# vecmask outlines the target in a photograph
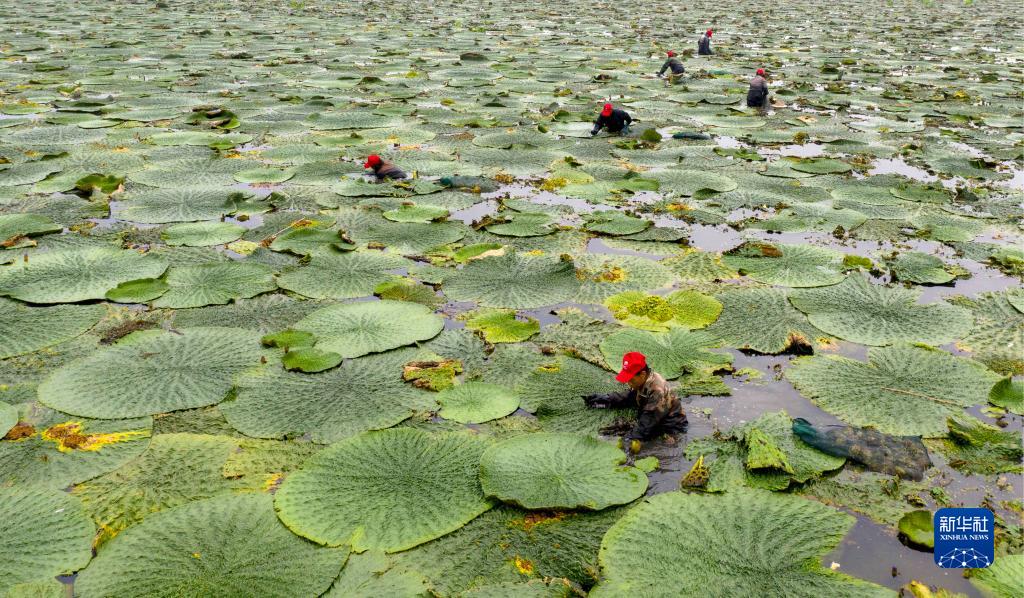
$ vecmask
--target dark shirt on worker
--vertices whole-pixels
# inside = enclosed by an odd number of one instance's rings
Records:
[[[769,93],[767,83],[764,77],[757,75],[750,80],[748,93],[746,102],[748,107],[761,108],[766,107]]]
[[[615,133],[623,130],[626,126],[630,124],[633,120],[629,114],[623,110],[619,109],[613,109],[610,115],[607,116],[599,115],[594,123],[594,127],[591,134],[595,134],[603,128],[607,128],[609,132]]]
[[[662,376],[652,371],[641,389],[635,391],[631,388],[603,396],[610,408],[626,408],[635,407],[637,411],[637,421],[633,429],[627,436],[633,438],[644,440],[663,434],[678,434],[686,431],[687,419],[681,403]]]
[[[393,163],[383,159],[380,163],[373,167],[373,171],[377,181],[382,181],[388,179],[394,180],[407,179],[407,174]]]
[[[712,55],[713,53],[711,47],[711,39],[712,38],[705,34],[701,36],[698,42],[698,55]]]
[[[673,75],[682,75],[685,71],[685,67],[677,58],[671,57],[666,60],[656,75],[661,76],[666,70],[671,69]]]

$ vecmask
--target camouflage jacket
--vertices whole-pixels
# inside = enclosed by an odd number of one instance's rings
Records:
[[[685,431],[687,419],[681,403],[662,376],[652,371],[643,387],[636,392],[630,388],[604,396],[609,400],[611,409],[637,407],[637,423],[627,437],[639,439],[649,439],[660,434],[677,434]]]
[[[382,181],[386,179],[391,179],[395,180],[407,178],[407,174],[393,163],[384,159],[377,166],[373,168],[376,177],[378,181]]]

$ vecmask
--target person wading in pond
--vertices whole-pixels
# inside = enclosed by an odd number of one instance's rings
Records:
[[[709,28],[700,38],[698,42],[698,55],[712,55],[713,53],[711,46],[711,41],[713,30]]]
[[[667,52],[667,58],[656,75],[660,79],[667,69],[672,71],[668,78],[668,83],[673,84],[677,79],[682,77],[685,72],[685,68],[681,61],[675,56],[677,56],[675,52],[671,50]]]
[[[686,432],[687,419],[680,401],[661,375],[652,371],[647,364],[645,355],[638,352],[630,352],[623,355],[622,367],[615,380],[627,384],[628,388],[613,393],[589,395],[583,398],[587,407],[601,409],[616,408],[620,409],[633,408],[637,409],[637,422],[623,438],[623,447],[628,450],[632,440],[647,440],[663,434],[670,436],[673,440],[676,435]]]
[[[368,168],[372,169],[377,182],[381,182],[385,180],[398,180],[407,178],[407,174],[393,163],[389,161],[381,159],[379,155],[375,154],[371,154],[364,164],[364,168]]]
[[[761,112],[765,112],[769,105],[769,94],[767,81],[764,76],[765,72],[763,68],[758,68],[756,74],[750,81],[746,102],[748,107],[756,108]]]
[[[629,114],[623,110],[619,109],[615,109],[611,103],[606,103],[603,108],[599,116],[594,122],[594,126],[590,134],[594,136],[603,128],[607,129],[609,133],[619,133],[624,135],[629,133],[629,126],[633,120]]]

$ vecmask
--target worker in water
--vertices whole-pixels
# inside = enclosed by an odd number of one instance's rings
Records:
[[[652,371],[647,364],[645,354],[638,352],[629,352],[623,356],[622,367],[615,380],[627,384],[628,388],[613,393],[589,395],[583,398],[587,407],[603,409],[614,408],[622,409],[633,408],[637,410],[636,425],[623,437],[623,448],[629,448],[632,440],[647,440],[665,434],[673,437],[684,432],[687,426],[687,419],[681,403],[662,376]]]
[[[711,46],[711,41],[713,30],[709,28],[701,37],[698,42],[698,55],[712,55],[713,53]]]
[[[611,103],[606,103],[603,108],[599,116],[594,122],[594,126],[590,134],[594,136],[603,128],[607,129],[609,133],[619,133],[624,135],[629,133],[629,126],[633,120],[629,114],[623,110],[619,109],[615,109]]]
[[[368,168],[373,170],[373,174],[378,182],[390,179],[395,180],[406,179],[408,175],[393,163],[389,161],[381,159],[379,155],[375,154],[371,154],[364,164],[364,168]]]
[[[667,52],[667,58],[658,72],[656,76],[660,78],[664,74],[666,70],[671,70],[671,74],[669,75],[668,82],[670,84],[674,83],[677,79],[682,77],[685,72],[685,67],[677,57],[677,53],[671,50]]]
[[[765,76],[765,71],[762,67],[756,70],[756,75],[750,80],[746,103],[748,107],[755,108],[762,112],[766,111],[769,105],[769,96],[768,85]]]

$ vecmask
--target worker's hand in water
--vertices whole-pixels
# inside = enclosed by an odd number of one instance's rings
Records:
[[[622,447],[626,454],[625,466],[632,466],[636,456],[639,452],[640,448],[640,440],[628,436],[624,436],[622,439]]]
[[[586,406],[590,408],[605,409],[610,407],[610,400],[605,395],[597,394],[592,394],[583,397]]]

